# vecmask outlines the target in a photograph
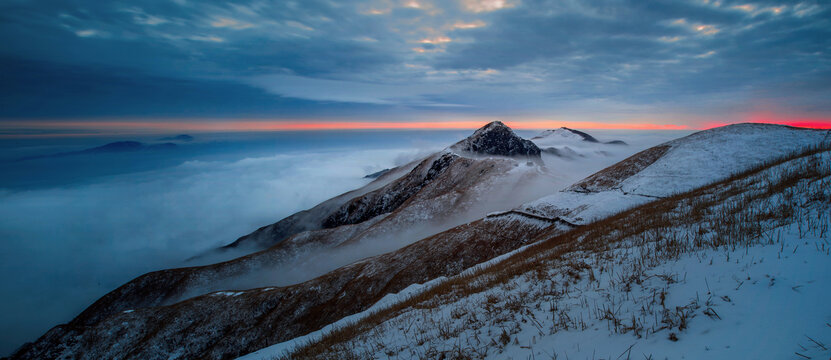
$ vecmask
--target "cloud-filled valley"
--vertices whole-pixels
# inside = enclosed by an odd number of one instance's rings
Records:
[[[217,153],[202,160],[185,160],[177,165],[135,172],[87,178],[64,185],[0,189],[0,236],[3,240],[0,263],[4,276],[1,282],[3,294],[15,294],[3,298],[4,313],[0,323],[4,337],[2,349],[7,352],[59,322],[67,321],[95,299],[133,277],[155,269],[188,265],[184,260],[233,241],[259,227],[369,182],[365,175],[406,162],[439,145],[426,140],[417,144],[408,141],[414,136],[398,135],[399,147],[380,141],[363,149],[347,142],[322,144],[309,140],[297,150],[275,148],[269,156],[261,145],[241,152],[235,148],[233,160],[223,159],[221,145],[203,147]],[[130,168],[119,168],[117,162],[136,161],[135,154],[105,154],[79,158],[51,158],[2,164],[21,168],[36,163],[29,171],[44,171],[37,176],[49,177],[49,167],[55,171],[73,171],[62,166],[62,162],[90,162],[102,167],[111,166],[125,172]],[[166,165],[167,159],[151,159],[155,163]]]

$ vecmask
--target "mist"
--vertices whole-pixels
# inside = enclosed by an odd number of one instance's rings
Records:
[[[243,235],[324,200],[368,183],[367,174],[402,164],[442,147],[445,142],[460,135],[448,132],[426,137],[416,133],[361,132],[346,134],[295,134],[291,140],[277,133],[272,140],[256,134],[249,137],[211,135],[223,139],[183,145],[176,152],[161,154],[115,154],[16,161],[20,155],[47,154],[99,145],[114,139],[60,140],[24,144],[10,150],[11,145],[5,144],[0,193],[0,288],[3,294],[0,318],[0,354],[8,354],[25,342],[33,340],[51,327],[68,321],[101,296],[136,276],[153,270],[188,265],[186,259],[231,242]],[[25,182],[27,178],[49,180]]]

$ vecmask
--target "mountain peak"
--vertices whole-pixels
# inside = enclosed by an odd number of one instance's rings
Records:
[[[553,136],[557,136],[567,138],[572,138],[576,140],[580,140],[588,142],[596,143],[600,142],[596,138],[584,132],[566,127],[561,127],[554,130],[547,130],[534,137],[533,139],[540,139],[549,137]]]
[[[455,150],[472,152],[481,154],[507,156],[515,156],[519,155],[535,157],[540,157],[540,150],[533,142],[523,139],[515,134],[510,128],[500,121],[494,121],[478,129],[469,137],[453,145],[451,148]]]

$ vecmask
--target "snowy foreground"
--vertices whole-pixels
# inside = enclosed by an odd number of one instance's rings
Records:
[[[396,295],[390,295],[365,312],[356,314],[311,334],[249,354],[243,359],[299,358],[386,359],[446,358],[451,359],[736,359],[828,359],[831,354],[831,200],[831,152],[813,150],[690,192],[660,199],[526,247],[453,277],[411,287]]]

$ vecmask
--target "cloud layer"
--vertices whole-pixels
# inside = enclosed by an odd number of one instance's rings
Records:
[[[0,190],[0,290],[5,296],[1,299],[0,333],[4,334],[0,347],[0,354],[4,355],[61,322],[66,322],[99,297],[130,279],[147,271],[186,265],[184,260],[230,242],[243,235],[292,213],[312,206],[323,200],[368,183],[364,175],[408,161],[423,151],[413,147],[365,150],[352,146],[325,150],[310,150],[228,161],[189,161],[175,167],[98,179],[86,185],[18,191]]]
[[[10,71],[3,74],[0,117],[135,116],[324,116],[402,117],[501,115],[617,120],[651,117],[680,123],[735,116],[751,111],[775,111],[803,116],[828,116],[831,69],[829,58],[831,6],[825,2],[792,0],[583,1],[513,0],[464,0],[444,2],[424,0],[319,1],[147,1],[139,5],[123,2],[19,0],[0,4],[0,32],[5,42],[0,59]]]

